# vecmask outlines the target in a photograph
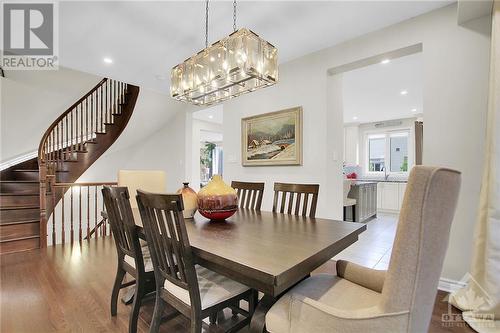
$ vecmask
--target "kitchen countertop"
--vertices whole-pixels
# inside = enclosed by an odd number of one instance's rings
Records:
[[[376,184],[378,182],[374,181],[362,180],[353,179],[351,185],[355,186],[360,185],[372,184]]]
[[[407,183],[407,179],[390,179],[390,178],[386,180],[382,178],[381,179],[371,178],[363,179],[357,179],[354,181],[358,182],[362,182],[364,183],[369,182],[373,182],[380,183],[378,182],[396,183]]]

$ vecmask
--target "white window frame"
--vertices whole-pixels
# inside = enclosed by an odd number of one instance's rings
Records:
[[[414,162],[411,156],[411,148],[412,150],[411,141],[411,128],[406,127],[397,129],[387,130],[368,131],[365,133],[364,144],[364,150],[365,154],[364,163],[364,172],[366,176],[383,176],[386,174],[391,176],[408,177],[409,171],[413,166]],[[408,171],[390,171],[390,163],[391,162],[390,155],[391,150],[390,147],[390,137],[402,133],[406,134],[408,138],[407,142],[408,146]],[[387,172],[381,171],[369,171],[369,160],[370,162],[369,153],[369,139],[377,137],[381,137],[385,138],[385,143],[384,166],[387,170]]]

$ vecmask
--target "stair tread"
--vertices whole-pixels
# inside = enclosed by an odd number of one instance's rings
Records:
[[[39,172],[39,170],[37,169],[15,169],[12,171],[17,172]]]
[[[0,184],[3,183],[39,183],[39,181],[38,180],[34,181],[36,180],[0,180]]]
[[[38,209],[40,208],[39,205],[20,205],[18,206],[0,206],[0,211],[3,210],[13,210],[30,209]]]
[[[0,196],[39,196],[39,192],[31,192],[25,193],[27,192],[17,193],[6,193],[2,192],[1,191]]]
[[[30,219],[28,220],[21,220],[9,222],[4,222],[0,223],[0,226],[19,225],[20,224],[40,223],[39,219]]]
[[[19,238],[8,239],[0,240],[0,243],[3,243],[17,241],[23,240],[36,238],[40,238],[40,236],[38,235],[33,235],[34,236],[17,237]]]

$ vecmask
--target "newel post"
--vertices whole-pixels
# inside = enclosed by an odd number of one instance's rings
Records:
[[[47,247],[47,227],[46,204],[47,182],[47,172],[45,162],[42,162],[39,158],[39,169],[40,191],[40,248],[43,248]]]

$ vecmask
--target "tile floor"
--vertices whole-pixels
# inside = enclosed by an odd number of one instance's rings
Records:
[[[388,267],[397,226],[398,218],[398,214],[383,213],[379,213],[376,219],[367,222],[367,230],[361,234],[358,241],[334,257],[333,260],[344,259],[367,267],[384,270]]]

